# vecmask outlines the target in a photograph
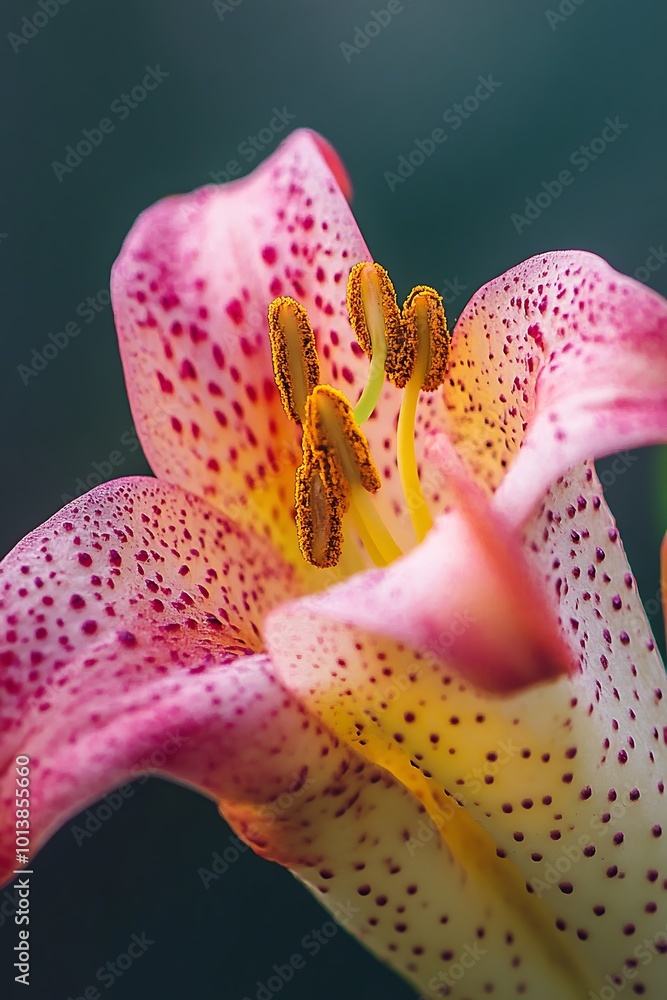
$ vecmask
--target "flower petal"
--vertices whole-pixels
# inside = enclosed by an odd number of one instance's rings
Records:
[[[300,460],[299,431],[284,415],[274,382],[267,322],[268,303],[277,295],[292,294],[311,312],[326,371],[332,341],[344,315],[347,270],[356,260],[370,257],[338,183],[346,174],[332,149],[318,136],[302,129],[284,142],[273,156],[245,179],[226,185],[205,187],[188,195],[166,198],[141,215],[128,236],[112,273],[112,296],[132,412],[148,459],[156,475],[203,496],[241,521],[266,531],[291,551],[297,551],[293,519],[294,473]],[[330,373],[340,382],[342,369],[354,362],[350,335]]]
[[[247,178],[226,185],[206,187],[187,195],[167,198],[141,214],[127,238],[112,273],[112,298],[132,412],[144,450],[156,475],[208,499],[240,522],[266,533],[300,564],[293,518],[294,478],[300,459],[299,430],[283,413],[273,376],[267,320],[267,305],[278,295],[292,295],[308,310],[315,333],[321,364],[321,378],[356,401],[368,377],[369,363],[352,334],[346,307],[346,280],[352,264],[371,258],[344,195],[351,193],[345,172],[334,151],[317,134],[300,129]],[[393,442],[401,395],[386,384],[376,411],[364,428],[385,483],[376,501],[382,517],[402,516],[394,525],[399,543],[406,544],[413,538],[397,474]],[[418,424],[432,426],[431,405],[424,396]]]
[[[475,962],[468,983],[538,982],[544,970],[534,948],[537,922],[507,905],[501,893],[489,902],[489,879],[508,885],[486,843],[462,865],[461,852],[444,849],[436,827],[428,824],[421,800],[322,727],[277,679],[261,649],[260,616],[281,594],[289,594],[295,578],[264,543],[242,532],[199,499],[150,479],[129,479],[102,486],[67,507],[8,554],[0,569],[6,645],[0,654],[3,701],[0,786],[4,821],[0,829],[0,873],[6,878],[15,867],[14,801],[17,754],[30,757],[30,856],[65,819],[128,779],[143,773],[159,773],[194,785],[219,801],[221,810],[240,835],[259,853],[290,867],[347,928],[417,986],[443,982],[443,963]],[[547,1000],[577,997],[568,954],[557,947],[551,956],[551,983],[542,993]],[[462,812],[443,805],[438,815],[471,847]]]
[[[0,675],[3,708],[0,729],[0,768],[4,821],[0,830],[2,872],[6,873],[13,841],[11,802],[14,796],[16,755],[31,757],[31,838],[35,849],[57,824],[143,766],[143,759],[159,751],[166,770],[217,794],[222,759],[209,755],[206,746],[211,731],[221,730],[261,666],[256,655],[262,651],[261,626],[266,610],[289,593],[298,594],[294,573],[265,542],[239,529],[203,501],[151,479],[136,478],[101,486],[68,506],[23,541],[5,558],[0,569],[0,605],[4,622]],[[235,781],[229,774],[223,787],[228,793]],[[169,753],[163,746],[168,737],[175,745]]]
[[[579,1000],[591,984],[568,944],[553,937],[535,900],[527,895],[515,906],[523,883],[497,857],[492,842],[470,824],[464,811],[442,795],[435,804],[428,789],[420,791],[429,804],[429,812],[399,783],[371,765],[358,765],[335,775],[326,791],[317,820],[318,844],[323,860],[317,865],[298,865],[293,869],[336,918],[379,956],[427,996],[453,996],[465,969],[465,996],[533,994],[547,1000]]]
[[[358,574],[342,585],[277,609],[267,621],[266,632],[269,648],[279,664],[292,643],[285,636],[301,633],[309,648],[306,663],[290,664],[296,675],[284,673],[285,678],[306,696],[322,689],[325,698],[350,703],[346,680],[353,671],[356,684],[368,684],[367,667],[352,656],[345,671],[332,676],[317,666],[321,631],[338,623],[343,630],[349,625],[395,639],[411,649],[419,650],[448,673],[452,667],[468,682],[490,692],[505,693],[559,676],[571,668],[572,656],[559,637],[556,617],[552,615],[526,560],[518,550],[521,538],[506,527],[477,486],[448,464],[451,485],[457,481],[458,507],[441,516],[427,538],[415,551],[381,571]]]
[[[661,591],[663,610],[663,623],[667,634],[667,534],[666,534],[661,547]]]
[[[311,708],[369,757],[415,789],[423,776],[461,802],[473,824],[490,836],[508,870],[518,872],[554,934],[566,942],[589,972],[595,994],[612,977],[636,966],[640,941],[651,958],[665,954],[663,900],[667,885],[667,866],[664,785],[667,763],[663,670],[613,521],[591,468],[579,467],[557,484],[527,525],[524,546],[579,665],[573,675],[498,699],[475,690],[418,650],[362,630],[319,618],[312,670],[297,664],[306,674]],[[664,990],[664,962],[646,960],[635,981],[646,996],[661,997]],[[421,583],[413,577],[391,606],[392,621],[401,615],[404,594]],[[280,675],[288,677],[290,663],[298,663],[294,648],[275,663]],[[304,635],[304,624],[294,621],[293,636]],[[272,625],[266,630],[273,649]]]
[[[618,273],[595,255],[578,251],[558,251],[529,259],[483,287],[466,307],[455,329],[445,399],[448,410],[447,431],[469,467],[485,486],[507,492],[515,509],[526,516],[556,478],[579,461],[667,439],[667,302],[641,284]]]

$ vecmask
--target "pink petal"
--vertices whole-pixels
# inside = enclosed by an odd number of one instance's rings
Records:
[[[641,284],[618,273],[596,256],[581,251],[560,251],[531,258],[483,287],[468,304],[456,327],[445,399],[448,410],[447,432],[477,478],[492,490],[500,486],[520,521],[558,476],[579,461],[667,439],[667,302]]]
[[[441,663],[460,642],[459,630],[480,625],[450,618],[451,597],[443,594],[442,659],[413,640],[388,638],[394,635],[415,588],[426,603],[428,586],[414,573],[385,594],[385,619],[359,628],[344,586],[315,601],[296,602],[297,616],[274,610],[266,628],[278,673],[300,688],[300,697],[341,737],[355,743],[369,759],[389,769],[416,792],[425,778],[428,787],[442,788],[462,804],[473,825],[491,838],[508,876],[520,876],[524,901],[537,899],[549,929],[541,938],[547,944],[553,934],[589,977],[582,980],[581,997],[636,959],[638,943],[662,940],[666,824],[664,801],[667,761],[664,672],[615,528],[592,470],[581,466],[556,485],[527,524],[515,558],[531,563],[533,583],[554,621],[557,616],[578,668],[565,677],[497,697],[479,690]],[[665,958],[652,949],[653,962],[641,964],[636,980],[647,996],[662,996]],[[450,590],[458,592],[461,577],[449,571]],[[443,826],[444,841],[450,844],[450,830]],[[304,612],[319,607],[318,619]],[[443,525],[434,534],[446,537]]]
[[[299,431],[284,415],[274,382],[267,325],[267,306],[276,295],[291,294],[306,306],[317,329],[326,374],[332,336],[346,339],[330,374],[339,383],[350,367],[358,373],[365,365],[353,355],[348,324],[341,330],[347,273],[353,262],[370,257],[338,182],[350,185],[334,151],[317,134],[302,130],[289,137],[269,159],[245,179],[222,186],[207,186],[187,195],[167,198],[142,214],[127,237],[112,274],[112,296],[129,396],[136,425],[150,465],[158,476],[190,490],[231,513],[238,520],[267,531],[284,547],[286,536],[296,549],[292,516],[295,470],[300,460]]]
[[[458,670],[466,680],[484,690],[505,693],[562,675],[571,668],[572,656],[559,637],[556,617],[551,615],[538,583],[519,549],[520,540],[494,512],[483,493],[465,475],[458,477],[450,465],[450,488],[456,483],[458,509],[442,516],[424,542],[414,551],[382,571],[360,574],[327,592],[278,608],[269,618],[266,631],[268,643],[283,678],[304,696],[321,690],[327,700],[334,696],[341,705],[347,698],[351,671],[364,689],[373,670],[363,657],[352,657],[345,670],[327,669],[322,660],[322,636],[332,636],[326,647],[331,653],[349,626],[394,639],[434,659],[442,668]],[[301,649],[302,655],[294,660],[295,649]]]
[[[193,492],[230,513],[239,522],[270,533],[283,550],[298,558],[293,517],[294,473],[300,461],[299,431],[284,415],[274,383],[267,323],[267,306],[275,296],[292,295],[306,307],[314,327],[320,356],[322,381],[341,389],[355,403],[368,376],[369,363],[352,335],[345,302],[347,274],[354,263],[371,258],[345,198],[351,192],[346,173],[332,148],[315,133],[300,129],[247,178],[226,185],[205,187],[187,195],[167,198],[141,214],[127,238],[112,274],[112,297],[132,412],[144,450],[156,475]],[[395,528],[401,542],[412,537],[397,476],[394,451],[385,444],[393,439],[401,395],[386,385],[378,411],[364,428],[385,483],[377,502],[383,517],[402,516]],[[427,405],[421,407],[419,424],[433,426]]]
[[[2,704],[0,768],[4,823],[0,829],[2,873],[12,865],[13,825],[9,806],[14,795],[16,755],[31,757],[31,838],[34,851],[53,828],[86,804],[139,770],[164,769],[218,796],[230,797],[249,776],[224,770],[225,757],[233,756],[231,725],[240,709],[251,711],[246,723],[252,727],[267,725],[261,700],[275,682],[265,674],[261,628],[265,612],[290,593],[298,593],[294,574],[265,543],[241,530],[204,502],[156,480],[136,478],[101,486],[68,506],[19,544],[5,559],[0,570],[0,603],[4,623],[0,662]]]
[[[639,942],[660,940],[665,925],[662,903],[667,852],[664,786],[667,768],[665,675],[615,524],[602,498],[600,486],[590,468],[579,467],[555,485],[525,527],[524,550],[579,663],[571,676],[500,699],[489,698],[452,678],[448,686],[427,669],[385,712],[375,711],[385,741],[399,741],[402,753],[460,800],[473,819],[489,833],[510,868],[518,870],[564,940],[602,983],[636,957]],[[663,995],[665,958],[651,949],[651,967],[640,966],[636,980],[650,997]],[[405,661],[393,661],[393,668],[400,678]]]
[[[663,610],[663,623],[667,632],[667,536],[666,534],[661,547],[661,590]]]
[[[545,953],[538,909],[488,891],[492,880],[504,878],[490,845],[465,835],[466,850],[444,848],[438,832],[443,820],[458,830],[465,817],[425,788],[416,796],[319,724],[279,682],[261,651],[260,616],[278,597],[293,592],[293,577],[257,539],[244,534],[200,500],[152,480],[132,479],[101,486],[63,511],[17,546],[0,567],[6,645],[1,654],[3,693],[0,870],[5,878],[15,868],[14,798],[17,754],[30,757],[30,860],[45,838],[70,816],[130,778],[150,771],[192,784],[219,801],[223,814],[254,851],[291,867],[338,920],[420,989],[440,973],[443,962],[468,961],[470,940],[482,932],[494,959],[470,974],[469,983],[539,982],[547,963],[550,984],[543,989],[545,1000],[577,997],[576,983],[555,941]],[[526,955],[520,971],[515,969],[515,953]]]

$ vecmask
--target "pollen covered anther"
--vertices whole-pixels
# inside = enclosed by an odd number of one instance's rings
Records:
[[[299,423],[303,422],[307,399],[320,380],[320,371],[313,330],[306,311],[297,301],[289,297],[278,297],[269,304],[268,321],[275,380],[279,391],[284,410],[289,417]]]
[[[380,264],[373,262],[361,262],[353,266],[348,277],[347,290],[347,306],[351,324],[356,337],[362,349],[369,358],[374,358],[381,349],[386,356],[387,346],[400,337],[401,318],[394,288],[388,273]]]
[[[402,314],[403,336],[407,346],[404,352],[406,367],[400,376],[403,380],[401,384],[405,385],[415,372],[425,372],[421,381],[421,390],[429,392],[433,392],[443,384],[446,374],[451,342],[451,336],[448,329],[442,298],[434,289],[428,286],[417,286],[412,290],[403,307]]]
[[[354,410],[355,419],[360,424],[364,423],[372,414],[379,400],[387,372],[387,358],[398,351],[402,336],[400,312],[392,283],[385,269],[379,264],[372,262],[359,262],[350,270],[347,287],[347,306],[351,324],[359,344],[371,361],[368,380]]]
[[[406,347],[403,358],[405,365],[396,384],[405,385],[397,429],[397,462],[404,495],[413,499],[408,508],[417,539],[422,541],[432,526],[432,519],[421,487],[415,448],[415,424],[420,391],[434,392],[445,381],[451,338],[448,330],[441,296],[429,286],[417,286],[410,293],[402,309],[402,325]]]
[[[315,457],[311,447],[305,447],[302,464],[297,471],[295,488],[296,524],[299,546],[304,559],[310,564],[322,569],[335,567],[340,559],[343,544],[342,519],[349,506],[349,497],[335,465],[328,457]]]
[[[328,385],[318,385],[306,402],[303,443],[303,461],[297,473],[295,500],[297,513],[296,520],[300,549],[306,561],[321,568],[334,567],[340,558],[343,542],[342,521],[349,509],[362,543],[377,565],[386,565],[400,556],[401,552],[375,510],[368,494],[377,492],[381,485],[381,479],[371,455],[367,439],[356,422],[351,404],[342,393]]]
[[[337,465],[342,480],[351,487],[359,483],[367,492],[376,493],[381,487],[381,478],[372,457],[367,439],[355,420],[351,404],[341,392],[328,385],[318,385],[307,400],[305,431],[315,459],[328,459]]]

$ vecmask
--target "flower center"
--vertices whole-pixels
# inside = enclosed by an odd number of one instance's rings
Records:
[[[337,389],[320,383],[320,370],[313,329],[304,307],[290,297],[280,297],[272,301],[267,312],[275,378],[286,415],[303,426],[302,463],[297,471],[295,493],[296,527],[301,553],[308,563],[321,568],[337,566],[344,545],[343,520],[348,511],[364,546],[376,565],[386,565],[402,553],[377,511],[370,496],[380,489],[382,482],[361,425],[370,418],[377,405],[387,375],[396,388],[404,389],[397,430],[397,465],[404,495],[412,498],[408,505],[417,540],[421,541],[433,524],[421,486],[415,452],[414,427],[420,391],[433,392],[441,386],[446,374],[450,342],[441,296],[429,286],[416,286],[399,311],[393,286],[387,273],[378,263],[360,262],[350,270],[347,287],[347,305],[351,326],[361,347],[370,360],[368,380],[355,406]]]

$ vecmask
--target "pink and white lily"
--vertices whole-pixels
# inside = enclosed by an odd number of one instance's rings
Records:
[[[353,264],[372,260],[348,206],[350,183],[334,151],[315,134],[300,130],[247,179],[164,200],[138,218],[113,269],[112,294],[127,385],[137,430],[156,478],[128,478],[105,484],[70,504],[20,543],[1,566],[0,870],[7,879],[15,867],[15,758],[27,754],[31,768],[30,834],[35,849],[70,817],[124,781],[174,733],[161,774],[193,786],[218,801],[223,816],[258,853],[289,867],[368,947],[428,996],[582,998],[628,983],[627,993],[662,998],[667,948],[667,717],[664,670],[591,460],[606,454],[667,440],[667,302],[590,254],[570,250],[535,256],[476,292],[455,327],[444,388],[420,396],[414,433],[421,489],[435,525],[417,545],[396,463],[395,431],[402,394],[387,383],[364,430],[383,482],[372,502],[403,554],[388,566],[374,569],[357,549],[333,571],[308,567],[299,553],[294,523],[294,485],[302,431],[284,415],[274,378],[265,314],[272,299],[288,294],[307,308],[315,332],[322,380],[356,401],[368,377],[368,361],[354,339],[346,310],[346,279]]]

